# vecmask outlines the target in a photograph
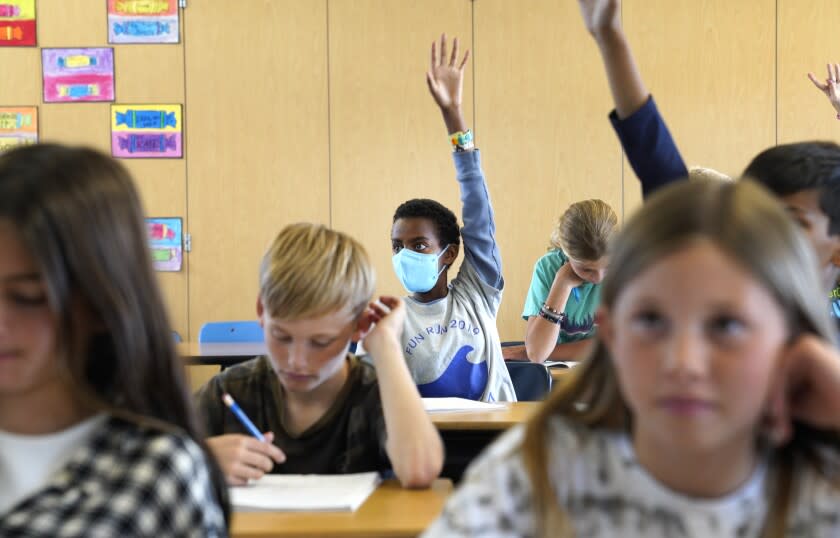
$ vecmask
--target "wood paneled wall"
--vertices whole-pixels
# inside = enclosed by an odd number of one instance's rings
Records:
[[[199,327],[208,320],[254,318],[258,262],[269,241],[282,226],[300,220],[323,222],[353,234],[367,246],[377,267],[381,293],[403,294],[390,266],[389,228],[395,206],[410,197],[433,197],[460,213],[457,187],[442,122],[424,84],[430,43],[443,31],[474,50],[465,87],[466,118],[474,126],[494,204],[507,284],[499,325],[503,340],[522,340],[526,326],[519,317],[535,260],[545,249],[552,225],[570,202],[595,197],[606,200],[623,217],[640,204],[640,190],[606,118],[612,104],[597,49],[582,26],[576,0],[244,0],[236,3],[190,0],[182,15],[182,45],[116,45],[117,102],[183,102],[185,106],[185,159],[125,161],[136,177],[150,216],[183,216],[193,244],[182,272],[160,274],[175,327],[186,338],[196,339]],[[824,74],[826,61],[840,61],[833,37],[840,22],[840,4],[835,0],[624,0],[623,20],[644,76],[670,126],[687,161],[737,175],[756,152],[775,143],[816,138],[837,140],[840,126],[830,108],[805,77],[809,70]],[[0,48],[6,83],[0,86],[0,103],[10,105],[40,104],[42,139],[89,144],[109,151],[108,104],[42,105],[39,50]],[[38,0],[39,46],[107,46],[103,0]]]

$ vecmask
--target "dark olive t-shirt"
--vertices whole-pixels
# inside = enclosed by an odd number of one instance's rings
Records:
[[[214,377],[196,393],[196,402],[208,435],[213,436],[232,433],[250,434],[222,401],[222,393],[229,393],[261,432],[272,431],[275,435],[274,443],[288,456],[284,464],[275,464],[272,473],[295,474],[337,474],[388,470],[390,466],[385,449],[386,433],[376,373],[371,365],[350,354],[347,359],[350,365],[347,381],[329,410],[307,430],[295,436],[288,433],[283,420],[285,396],[284,391],[267,357],[261,356],[227,369]]]

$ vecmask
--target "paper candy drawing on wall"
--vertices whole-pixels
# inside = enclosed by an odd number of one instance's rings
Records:
[[[178,43],[180,26],[177,0],[108,0],[108,27],[109,43]]]
[[[64,49],[55,48],[43,48],[42,55],[44,102],[73,102],[114,101],[114,64],[112,48]]]
[[[27,107],[0,107],[0,152],[21,145],[37,143],[38,137],[38,124],[37,107],[31,106]]]
[[[0,46],[36,46],[36,21],[35,0],[0,0]]]
[[[129,134],[129,135],[118,137],[119,145],[119,149],[127,151],[130,153],[164,153],[168,150],[177,150],[175,135],[166,135],[162,134],[158,135]]]
[[[113,4],[114,8],[114,12],[121,14],[136,15],[157,15],[165,13],[169,11],[171,7],[171,2],[164,0],[116,0]]]
[[[177,158],[182,156],[182,112],[181,105],[173,104],[164,104],[160,105],[111,105],[112,155],[116,157],[129,158]]]
[[[147,238],[150,246],[154,268],[159,271],[180,271],[182,264],[182,220],[178,218],[147,218],[146,222],[147,230]]]
[[[124,125],[129,128],[150,129],[161,129],[168,126],[177,127],[177,120],[175,112],[167,112],[163,110],[147,110],[129,109],[124,112],[116,111],[116,121],[117,125]]]
[[[70,54],[58,57],[56,62],[59,67],[63,69],[72,69],[95,66],[97,61],[96,56],[89,54]]]

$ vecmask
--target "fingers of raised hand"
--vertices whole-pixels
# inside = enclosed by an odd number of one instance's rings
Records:
[[[459,50],[459,41],[457,37],[453,41],[453,47],[451,55],[449,61],[449,66],[454,68],[456,62]]]
[[[463,59],[460,64],[459,67],[460,70],[463,70],[470,56],[470,51],[468,48],[465,53]]]
[[[815,75],[812,73],[808,73],[808,77],[811,81],[818,89],[822,91],[826,91],[829,86],[828,87],[828,82],[824,83],[823,83],[817,79]]]
[[[429,71],[426,75],[427,84],[429,89],[432,94],[437,94],[437,83],[434,77],[433,72]]]

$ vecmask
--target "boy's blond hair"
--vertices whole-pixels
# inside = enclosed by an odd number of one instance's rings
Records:
[[[321,225],[308,223],[297,223],[285,227],[274,240],[262,260],[260,268],[260,296],[264,306],[271,316],[289,320],[296,320],[315,317],[348,307],[356,317],[363,312],[373,295],[375,287],[375,273],[367,253],[361,244],[349,236]]]

